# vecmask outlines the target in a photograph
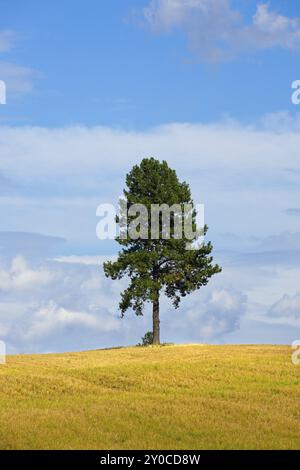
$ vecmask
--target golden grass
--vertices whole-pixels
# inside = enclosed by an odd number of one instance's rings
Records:
[[[0,366],[0,449],[232,449],[300,449],[300,415],[299,398],[300,368],[291,364],[291,348],[284,346],[224,346],[186,345],[151,348],[130,348],[47,355],[22,355],[8,357],[7,365]]]

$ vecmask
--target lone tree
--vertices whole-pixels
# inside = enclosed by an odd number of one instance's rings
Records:
[[[128,217],[125,226],[127,232],[133,221],[138,229],[138,236],[133,238],[129,237],[125,238],[120,235],[115,239],[123,246],[116,262],[105,262],[103,266],[105,275],[115,280],[127,275],[130,281],[129,287],[121,294],[120,308],[122,318],[128,309],[132,308],[136,315],[142,315],[146,301],[152,303],[153,319],[153,344],[160,345],[160,311],[159,307],[160,295],[163,291],[177,309],[181,298],[207,284],[210,277],[221,271],[221,267],[212,264],[213,259],[210,255],[212,250],[211,242],[203,243],[198,248],[186,249],[192,239],[186,237],[185,232],[179,239],[175,221],[180,219],[183,226],[186,217],[182,215],[184,206],[189,205],[192,209],[189,214],[192,228],[194,234],[196,229],[196,213],[191,196],[190,188],[186,182],[180,182],[175,171],[170,168],[166,161],[161,162],[153,158],[146,158],[138,165],[134,166],[126,178],[127,187],[124,192]],[[137,204],[147,208],[147,219],[138,223],[129,210]],[[166,231],[166,221],[159,210],[166,204],[175,210],[169,212],[169,229]],[[153,206],[158,214],[157,222],[153,222]],[[205,235],[208,228],[204,225],[201,235]],[[199,232],[194,235],[194,241],[199,238]],[[157,234],[153,238],[153,231]],[[116,222],[120,222],[119,216]]]

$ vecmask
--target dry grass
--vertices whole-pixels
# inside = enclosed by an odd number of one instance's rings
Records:
[[[117,449],[171,449],[275,449],[300,449],[300,415],[299,398],[300,368],[291,364],[291,348],[283,346],[213,346],[189,345],[185,346],[167,346],[159,348],[128,348],[64,354],[20,356],[9,357],[7,365],[0,367],[0,449]]]

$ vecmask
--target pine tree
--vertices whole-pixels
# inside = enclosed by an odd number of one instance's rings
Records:
[[[210,255],[212,251],[212,243],[202,243],[197,249],[187,249],[187,245],[192,241],[184,235],[180,238],[176,237],[175,222],[182,215],[185,205],[190,204],[191,210],[189,214],[192,230],[196,231],[196,213],[191,196],[191,192],[187,183],[179,181],[175,171],[170,168],[166,161],[161,162],[153,158],[146,158],[138,165],[134,166],[126,178],[126,188],[124,192],[127,210],[135,204],[143,204],[148,210],[147,224],[140,223],[139,230],[140,236],[136,239],[129,238],[125,239],[119,235],[116,239],[123,248],[119,253],[117,261],[104,263],[104,271],[106,276],[115,280],[127,275],[130,281],[128,288],[121,294],[120,308],[122,317],[128,309],[132,308],[136,315],[143,315],[144,307],[146,302],[152,302],[153,330],[153,344],[160,344],[160,297],[163,292],[172,302],[176,309],[179,305],[181,298],[207,284],[210,277],[221,271],[221,267],[212,264],[213,259]],[[170,212],[171,227],[169,231],[169,235],[165,238],[166,230],[165,221],[160,212],[158,219],[158,238],[151,238],[151,232],[154,228],[151,206],[166,204],[170,207],[174,204],[180,205],[181,211]],[[129,216],[125,226],[127,230],[135,217]],[[206,234],[208,226],[203,226],[202,235]],[[185,217],[181,218],[183,227]],[[199,238],[199,232],[194,238]]]

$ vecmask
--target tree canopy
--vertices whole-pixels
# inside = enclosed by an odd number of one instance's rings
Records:
[[[126,177],[126,186],[124,193],[128,215],[125,225],[126,237],[119,235],[116,239],[122,247],[117,260],[104,263],[104,271],[106,276],[116,280],[128,275],[129,285],[121,295],[120,306],[122,317],[130,307],[138,315],[143,315],[146,302],[151,302],[153,307],[153,344],[160,344],[160,333],[159,304],[160,296],[163,292],[172,302],[176,309],[179,305],[181,298],[207,284],[210,278],[222,270],[217,264],[213,264],[211,253],[213,248],[210,242],[194,246],[201,233],[196,228],[196,212],[189,186],[186,182],[180,182],[175,171],[169,167],[166,161],[161,162],[153,158],[144,158],[139,165],[135,165]],[[147,209],[147,220],[143,219],[137,226],[138,236],[133,238],[128,235],[131,224],[137,222],[136,213],[130,213],[131,208],[142,206]],[[169,209],[173,205],[174,210],[169,211],[169,226],[160,209],[165,204]],[[184,232],[184,222],[189,220],[193,235],[193,239]],[[201,235],[206,236],[208,227],[205,225],[202,229]],[[178,220],[182,230],[182,236],[178,236]],[[153,215],[156,215],[156,222],[153,221]],[[190,209],[185,212],[186,206]]]

